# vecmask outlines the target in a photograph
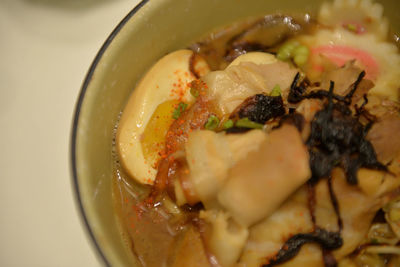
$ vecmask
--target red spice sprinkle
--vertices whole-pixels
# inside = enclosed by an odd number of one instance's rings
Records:
[[[133,205],[133,209],[135,213],[137,218],[139,219],[137,220],[141,220],[143,211],[142,209],[138,209],[140,208],[137,206],[141,204],[139,202],[137,205]]]
[[[370,17],[366,17],[365,20],[366,23],[372,23],[373,19]]]

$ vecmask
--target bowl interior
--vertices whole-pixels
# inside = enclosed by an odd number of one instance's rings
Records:
[[[260,0],[240,0],[232,2],[232,0],[204,0],[200,1],[184,0],[153,0],[142,2],[121,22],[107,40],[94,61],[85,80],[77,105],[72,136],[72,168],[79,205],[91,236],[104,261],[108,264],[118,266],[141,266],[125,244],[126,240],[121,236],[112,201],[112,146],[113,132],[119,114],[138,80],[157,59],[169,52],[184,47],[204,34],[229,23],[247,17],[279,12],[301,11],[314,12],[320,4],[319,0],[302,1],[282,0],[278,1]],[[385,7],[385,14],[390,18],[394,30],[400,32],[400,9],[396,0],[381,0]]]

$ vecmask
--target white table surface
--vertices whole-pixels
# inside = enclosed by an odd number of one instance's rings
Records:
[[[108,35],[121,19],[137,4],[140,0],[0,0],[0,266],[101,266],[83,226],[72,191],[69,163],[69,143],[71,122],[74,108],[81,84],[88,68],[96,53]]]

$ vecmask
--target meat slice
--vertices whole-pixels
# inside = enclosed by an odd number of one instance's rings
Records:
[[[224,70],[211,72],[202,78],[208,87],[208,94],[210,98],[215,100],[218,105],[219,110],[222,115],[228,115],[232,113],[236,107],[240,105],[246,98],[259,94],[269,94],[276,85],[279,85],[282,91],[283,97],[287,93],[292,82],[298,70],[292,67],[287,63],[278,61],[270,64],[256,64],[252,62],[242,62],[238,65],[229,66]]]
[[[271,132],[268,139],[262,143],[257,151],[250,152],[247,157],[235,164],[229,172],[229,179],[221,190],[218,195],[218,200],[225,209],[230,212],[233,218],[242,225],[249,226],[269,215],[282,204],[285,199],[304,183],[305,183],[310,176],[309,161],[308,153],[306,148],[297,129],[293,126],[289,125],[283,125],[282,127]]]
[[[195,194],[197,200],[201,201],[205,207],[215,206],[215,198],[217,193],[228,177],[228,172],[234,163],[241,160],[246,157],[248,153],[258,149],[260,144],[267,139],[267,135],[262,130],[253,130],[244,134],[236,135],[228,135],[206,130],[195,131],[189,134],[189,138],[186,144],[186,155],[188,167],[187,181]],[[185,193],[188,191],[184,188]]]
[[[307,193],[307,187],[303,186],[290,197],[275,211],[268,217],[264,219],[250,228],[250,235],[239,262],[251,267],[256,267],[261,266],[266,263],[269,259],[273,259],[276,254],[282,247],[288,238],[299,233],[308,233],[313,231],[313,225],[307,203],[308,196]],[[298,255],[291,260],[278,266],[323,266],[321,249],[315,244],[306,244],[301,249]]]
[[[346,95],[350,90],[351,85],[356,81],[358,76],[362,71],[361,69],[354,65],[354,61],[348,61],[344,66],[325,72],[322,78],[321,87],[328,89],[331,80],[335,83],[334,92],[339,95]]]
[[[400,130],[400,116],[396,114],[388,114],[380,118],[378,122],[373,125],[367,136],[367,138],[372,144],[376,152],[378,160],[384,164],[390,163],[400,152],[400,140],[399,136]]]

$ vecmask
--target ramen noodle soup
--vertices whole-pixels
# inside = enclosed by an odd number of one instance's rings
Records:
[[[127,102],[115,131],[114,202],[123,235],[129,248],[144,266],[286,266],[400,266],[400,108],[399,99],[400,77],[400,56],[381,5],[367,0],[343,0],[322,4],[317,14],[271,14],[238,22],[207,35],[183,49],[169,53],[155,63],[137,85]]]

